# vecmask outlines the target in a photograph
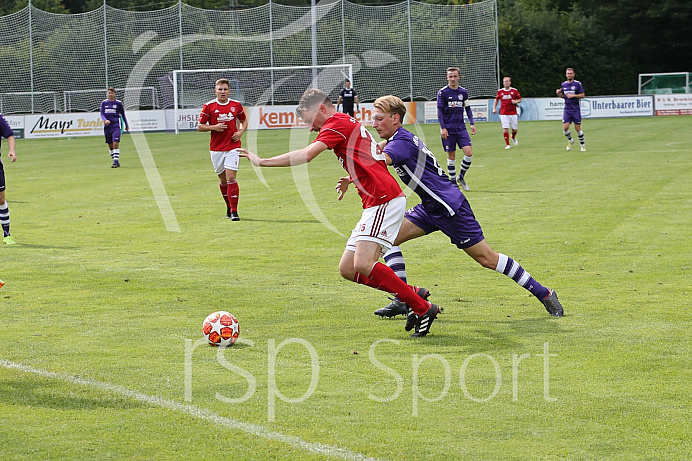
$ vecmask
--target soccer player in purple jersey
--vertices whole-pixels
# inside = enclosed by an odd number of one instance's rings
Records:
[[[7,244],[14,244],[16,243],[10,235],[10,227],[9,210],[8,205],[5,199],[5,190],[6,186],[4,172],[4,168],[0,154],[0,222],[3,232],[3,242]],[[8,159],[12,162],[16,161],[15,145],[14,132],[4,117],[0,113],[0,138],[6,138],[8,143]],[[0,280],[0,287],[2,283]]]
[[[121,101],[116,100],[116,93],[114,88],[108,88],[107,92],[108,98],[101,103],[100,112],[101,118],[104,122],[104,132],[107,145],[108,144],[113,163],[110,168],[116,168],[120,167],[119,158],[120,154],[119,145],[121,134],[121,129],[120,118],[122,118],[125,124],[125,130],[129,132],[129,126],[125,114],[124,107]]]
[[[581,82],[574,79],[575,73],[572,68],[566,68],[566,75],[567,80],[561,84],[561,88],[556,90],[556,94],[565,100],[563,115],[563,132],[568,139],[568,144],[565,150],[570,151],[574,141],[571,135],[570,124],[573,123],[578,135],[582,153],[586,151],[584,134],[581,128],[580,100],[586,96]]]
[[[464,190],[468,191],[469,187],[465,180],[465,175],[471,165],[473,153],[471,140],[464,122],[464,111],[467,115],[472,129],[472,134],[476,134],[476,129],[471,108],[468,103],[468,90],[459,86],[460,70],[455,67],[448,67],[447,72],[448,85],[439,90],[437,94],[437,114],[441,129],[442,146],[447,154],[447,164],[449,175],[455,185],[459,183]],[[461,148],[464,154],[458,179],[456,175],[455,153],[457,145]]]
[[[402,127],[400,122],[405,118],[406,109],[402,100],[392,95],[379,98],[374,102],[373,126],[384,141],[378,145],[383,148],[387,163],[394,167],[404,184],[408,185],[422,199],[421,203],[408,210],[393,247],[385,255],[385,262],[405,281],[405,263],[398,245],[406,241],[440,230],[456,245],[484,267],[497,271],[511,278],[534,295],[552,316],[563,317],[563,310],[556,293],[537,282],[518,262],[507,256],[493,251],[484,238],[482,230],[465,196],[449,179],[438,163],[434,155],[420,139]],[[375,311],[375,315],[390,317],[401,314],[410,314],[405,303],[395,298],[391,304]]]

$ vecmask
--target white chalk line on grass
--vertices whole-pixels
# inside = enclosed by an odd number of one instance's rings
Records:
[[[132,138],[134,143],[146,176],[167,230],[174,232],[181,232],[177,219],[170,202],[154,159],[144,134],[140,133],[133,133]]]
[[[122,386],[66,374],[37,369],[27,365],[19,364],[0,358],[0,366],[7,369],[28,373],[77,385],[89,387],[116,394],[147,404],[171,410],[203,420],[219,426],[242,431],[253,436],[286,444],[292,447],[318,454],[331,456],[350,461],[377,461],[379,460],[342,448],[325,444],[305,441],[297,437],[283,434],[265,428],[259,425],[243,422],[219,415],[213,412],[195,405],[182,404],[175,401],[134,391]]]

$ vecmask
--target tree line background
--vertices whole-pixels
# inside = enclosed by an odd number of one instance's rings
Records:
[[[564,79],[564,68],[572,66],[589,95],[637,94],[638,73],[692,71],[692,1],[685,0],[553,0],[498,0],[500,73],[511,76],[514,87],[518,87],[524,97],[546,97],[554,95],[554,91]],[[62,14],[81,13],[103,6],[103,0],[32,0],[33,6],[45,11]],[[184,0],[185,4],[206,9],[238,9],[259,6],[268,0]],[[177,4],[177,0],[106,0],[107,5],[114,8],[141,11],[161,9]],[[0,15],[10,14],[26,7],[29,0],[1,0]],[[376,5],[401,3],[384,0],[348,0],[354,3]],[[278,0],[283,5],[310,6],[310,0]],[[428,0],[427,3],[455,4],[470,3],[474,0]]]

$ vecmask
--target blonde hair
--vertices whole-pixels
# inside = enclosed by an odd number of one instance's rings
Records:
[[[377,108],[390,115],[394,114],[398,114],[400,117],[399,123],[402,125],[406,114],[406,107],[404,103],[401,99],[393,95],[389,95],[378,98],[374,101],[374,107]]]

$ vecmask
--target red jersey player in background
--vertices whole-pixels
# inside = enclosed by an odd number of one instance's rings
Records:
[[[505,149],[510,149],[509,129],[512,128],[512,140],[515,146],[519,144],[516,138],[518,127],[517,105],[521,102],[521,96],[519,92],[511,86],[511,79],[504,76],[503,81],[504,88],[499,89],[493,105],[493,113],[497,113],[497,101],[500,100],[500,118],[503,129],[503,133],[506,144]]]
[[[348,114],[337,112],[328,96],[319,89],[309,89],[302,96],[296,113],[311,130],[319,132],[317,138],[307,147],[270,158],[261,158],[257,155],[244,149],[239,149],[240,155],[248,158],[254,166],[273,167],[284,167],[303,164],[311,161],[325,150],[332,149],[349,176],[339,179],[336,188],[340,200],[352,182],[357,189],[364,208],[360,221],[352,231],[339,265],[340,275],[346,279],[394,294],[409,305],[412,310],[406,325],[406,332],[415,327],[414,337],[426,336],[440,309],[426,300],[428,293],[425,289],[411,286],[399,279],[392,269],[379,262],[380,255],[391,247],[399,232],[404,216],[406,198],[398,183],[388,171],[384,153],[377,150],[377,143],[367,129]]]
[[[237,211],[239,191],[237,180],[237,174],[239,162],[238,149],[241,145],[240,138],[247,128],[249,123],[244,112],[243,106],[239,102],[229,99],[230,83],[228,79],[218,79],[215,84],[215,92],[217,98],[204,104],[198,121],[198,132],[211,132],[210,149],[212,163],[220,181],[220,189],[227,208],[226,217],[237,222],[239,218]],[[236,125],[239,120],[240,128]]]

